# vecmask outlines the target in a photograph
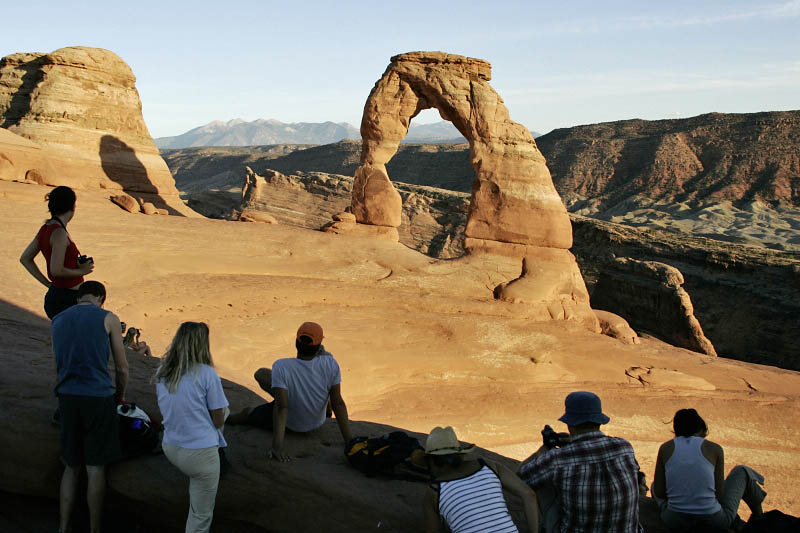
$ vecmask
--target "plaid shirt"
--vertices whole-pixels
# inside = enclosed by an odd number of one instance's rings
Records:
[[[637,474],[639,470],[632,447],[626,440],[607,436],[599,431],[576,435],[569,444],[548,451],[521,467],[520,476],[534,490],[548,484],[554,486],[559,498],[561,517],[559,528],[561,532],[578,533],[602,532],[637,533],[641,531],[638,519],[639,492]]]

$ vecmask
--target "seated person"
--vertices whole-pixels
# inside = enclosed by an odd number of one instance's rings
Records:
[[[535,494],[510,470],[504,466],[465,456],[475,445],[460,446],[453,428],[435,427],[427,438],[425,446],[426,461],[434,480],[425,493],[424,506],[426,533],[439,533],[445,531],[445,523],[452,533],[478,532],[491,533],[516,533],[518,529],[511,519],[503,493],[503,488],[522,498],[528,531],[539,532],[538,511]]]
[[[227,420],[228,424],[247,424],[273,431],[273,443],[267,453],[270,458],[284,462],[289,461],[289,456],[286,452],[284,442],[286,429],[296,432],[308,432],[321,426],[326,421],[326,410],[329,401],[345,443],[351,440],[347,408],[341,394],[341,375],[338,363],[322,344],[323,332],[321,325],[311,322],[305,322],[298,328],[295,345],[298,355],[294,358],[285,358],[275,361],[272,369],[262,368],[254,374],[261,387],[273,396],[274,401],[230,415]]]
[[[521,464],[518,474],[535,491],[542,516],[544,530],[548,533],[570,533],[576,531],[587,533],[635,533],[641,531],[639,516],[640,479],[638,466],[632,446],[625,439],[606,436],[599,428],[611,420],[602,411],[602,402],[596,394],[586,391],[575,391],[565,398],[565,413],[558,419],[567,425],[570,437],[554,447],[545,444]]]
[[[735,466],[724,481],[724,452],[721,446],[704,438],[709,433],[706,424],[695,409],[682,409],[677,411],[673,419],[673,427],[675,438],[661,445],[658,453],[652,493],[660,508],[661,519],[671,530],[725,530],[732,528],[737,531],[743,530],[745,524],[738,516],[739,501],[744,500],[756,517],[762,514],[761,503],[767,494],[758,486],[764,482],[763,476],[746,466]]]
[[[127,324],[125,322],[121,322],[122,333],[124,334],[123,339],[123,345],[141,355],[152,357],[151,349],[144,341],[140,341],[141,330],[133,327],[127,328]]]

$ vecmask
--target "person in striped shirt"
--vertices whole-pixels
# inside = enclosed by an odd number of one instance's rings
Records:
[[[607,436],[600,431],[600,426],[611,420],[602,411],[600,398],[592,392],[580,391],[569,394],[565,401],[565,414],[558,419],[568,425],[570,436],[557,447],[550,448],[543,446],[521,464],[518,473],[524,482],[535,490],[542,513],[545,531],[549,532],[590,533],[638,533],[642,531],[639,520],[640,475],[632,446],[626,440]]]
[[[426,439],[425,457],[434,480],[426,491],[424,502],[426,533],[443,533],[445,524],[452,533],[517,533],[518,529],[512,520],[503,493],[503,488],[521,498],[529,533],[539,533],[538,510],[535,494],[508,468],[499,464],[490,464],[481,459],[470,458],[465,455],[474,449],[474,445],[461,446],[452,427],[435,427]]]

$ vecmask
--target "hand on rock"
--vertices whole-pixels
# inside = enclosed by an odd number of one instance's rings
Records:
[[[271,447],[267,452],[267,458],[275,460],[281,462],[290,462],[290,457],[286,453],[281,450],[277,450]]]

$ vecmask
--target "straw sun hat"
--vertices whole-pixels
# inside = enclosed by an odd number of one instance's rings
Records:
[[[425,453],[431,455],[439,455],[462,454],[470,452],[475,448],[475,444],[462,445],[459,443],[454,430],[450,425],[446,427],[435,427],[428,436],[425,443]]]

